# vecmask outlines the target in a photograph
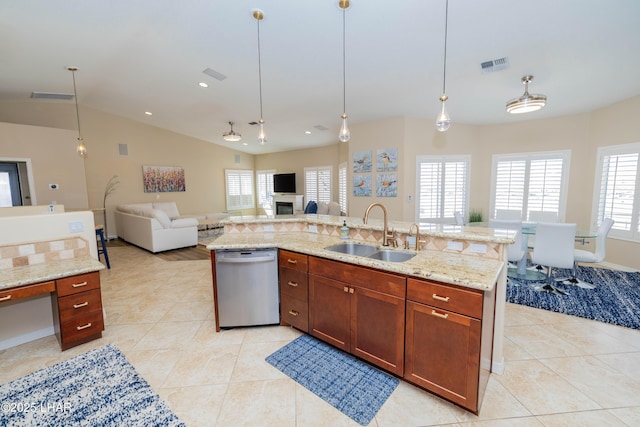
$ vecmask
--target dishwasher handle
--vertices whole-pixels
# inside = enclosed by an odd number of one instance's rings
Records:
[[[217,258],[216,261],[220,263],[250,263],[267,262],[275,260],[275,256],[269,255],[270,256],[250,257],[231,257],[227,258],[223,257]]]

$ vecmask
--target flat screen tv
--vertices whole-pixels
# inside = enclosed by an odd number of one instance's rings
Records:
[[[273,174],[273,189],[274,193],[296,193],[295,173],[285,173],[281,174]]]

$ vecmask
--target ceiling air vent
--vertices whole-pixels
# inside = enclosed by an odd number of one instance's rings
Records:
[[[210,68],[206,68],[203,72],[203,73],[220,81],[222,81],[228,77],[219,72]]]
[[[314,125],[316,126],[312,126],[316,129],[320,131],[325,131],[329,129],[326,126],[322,125]]]
[[[57,93],[39,92],[33,91],[30,98],[37,99],[62,100],[70,100],[74,99],[74,95],[73,94],[61,93]]]
[[[501,58],[495,59],[483,62],[480,65],[483,73],[494,72],[504,70],[509,67],[508,57],[503,57]]]

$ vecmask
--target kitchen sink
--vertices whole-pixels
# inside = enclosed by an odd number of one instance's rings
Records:
[[[416,255],[413,253],[403,252],[392,250],[379,250],[367,256],[367,258],[380,260],[390,262],[403,262],[408,260],[414,257]]]
[[[377,246],[370,245],[364,244],[360,244],[351,242],[347,242],[327,247],[325,249],[330,251],[342,253],[350,255],[361,256],[366,257],[372,254],[378,250]]]

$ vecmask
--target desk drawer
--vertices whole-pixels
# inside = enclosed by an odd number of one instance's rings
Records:
[[[0,303],[12,301],[28,297],[45,293],[50,293],[55,291],[55,282],[53,281],[24,286],[19,287],[0,291]]]
[[[104,323],[102,310],[81,314],[61,323],[60,328],[62,345],[64,345],[101,332],[104,330]]]
[[[409,278],[407,282],[407,299],[457,313],[469,316],[478,319],[482,319],[483,305],[483,293],[480,291],[468,290],[424,280],[420,280]]]
[[[60,297],[86,291],[100,288],[100,279],[99,272],[92,272],[94,273],[83,274],[60,279],[56,280],[56,284],[58,297]]]
[[[94,289],[89,291],[70,295],[68,296],[59,298],[58,303],[60,318],[62,322],[74,316],[94,311],[102,311],[101,298],[101,293],[100,289]]]

